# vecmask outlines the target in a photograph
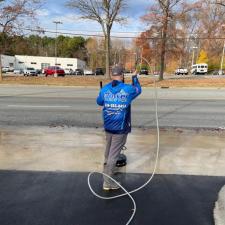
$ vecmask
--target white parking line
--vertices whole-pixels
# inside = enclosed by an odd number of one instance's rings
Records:
[[[65,106],[55,105],[51,106],[47,105],[8,105],[8,107],[15,108],[70,108],[73,106]]]

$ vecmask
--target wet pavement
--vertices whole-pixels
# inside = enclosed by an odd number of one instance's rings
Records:
[[[102,129],[75,128],[61,127],[50,127],[46,128],[40,127],[25,127],[21,128],[13,127],[6,127],[1,129],[0,134],[0,170],[20,170],[43,171],[71,171],[78,172],[101,171],[102,167],[104,146],[104,133]],[[160,152],[157,173],[162,174],[176,174],[218,176],[225,176],[225,130],[194,130],[172,129],[161,129],[160,134]],[[128,164],[126,168],[122,170],[123,172],[134,173],[149,173],[152,171],[155,159],[157,135],[155,129],[134,129],[128,138],[127,146],[128,150],[124,153],[128,156]]]
[[[27,127],[2,127],[0,131],[0,225],[125,225],[132,212],[132,205],[129,198],[125,197],[121,199],[109,201],[103,201],[95,198],[88,189],[87,181],[88,171],[102,171],[104,144],[104,133],[102,129],[95,129],[67,127]],[[218,197],[218,193],[225,183],[225,130],[221,129],[213,130],[204,130],[174,129],[160,129],[160,149],[159,162],[156,175],[148,187],[133,195],[137,204],[137,213],[131,225],[146,225],[150,224],[159,225],[165,224],[172,225],[214,225],[213,211],[215,203]],[[126,153],[128,160],[128,165],[122,169],[119,178],[127,189],[131,190],[142,185],[149,177],[153,168],[155,158],[157,138],[155,129],[134,129],[128,140]],[[96,175],[90,180],[98,194],[103,194],[102,189],[102,177]]]

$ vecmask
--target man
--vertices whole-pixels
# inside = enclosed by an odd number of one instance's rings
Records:
[[[133,85],[125,84],[123,82],[123,68],[119,66],[112,67],[112,82],[104,86],[101,90],[97,99],[97,104],[103,107],[103,113],[104,127],[106,134],[106,146],[105,155],[104,168],[103,172],[113,178],[114,172],[116,167],[116,163],[119,156],[122,148],[125,144],[127,139],[127,135],[131,132],[131,114],[130,107],[131,103],[137,96],[141,94],[141,88],[140,84],[136,75],[132,77],[132,81]],[[107,177],[103,176],[104,181],[103,184],[103,190],[115,190],[120,188],[117,184]]]

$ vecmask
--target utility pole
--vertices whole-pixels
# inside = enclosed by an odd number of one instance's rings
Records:
[[[221,62],[220,68],[219,75],[223,75],[223,68],[224,60],[225,46],[225,38],[224,40],[223,49],[222,53]],[[223,24],[222,27],[223,30],[225,28],[225,24]]]
[[[223,68],[224,60],[225,46],[225,39],[224,42],[222,54],[221,63],[219,74],[219,75],[223,75]]]
[[[56,33],[55,38],[55,72],[54,77],[57,77],[57,72],[56,68],[57,64],[57,44],[58,30],[58,24],[62,24],[62,22],[58,21],[53,21],[54,24],[55,22],[56,30],[55,35]]]
[[[197,47],[192,47],[192,67],[194,65],[195,55],[195,50],[193,50],[199,48]]]
[[[0,81],[4,80],[3,79],[2,72],[2,56],[0,51]]]
[[[189,37],[189,41],[188,39],[189,43],[189,47],[190,45],[189,49],[192,49],[192,54],[191,69],[192,67],[195,63],[195,49],[199,48],[195,45],[198,45],[196,44],[197,34],[190,34]]]

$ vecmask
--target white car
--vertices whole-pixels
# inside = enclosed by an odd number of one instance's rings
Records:
[[[37,76],[37,72],[36,69],[29,67],[23,70],[25,71],[23,72],[24,76]]]
[[[188,69],[184,68],[179,68],[175,70],[175,75],[188,75]]]
[[[71,75],[75,72],[71,69],[68,68],[64,69],[66,75]]]
[[[93,71],[89,69],[85,69],[84,71],[84,75],[94,75],[94,72]]]
[[[23,74],[23,70],[21,69],[14,69],[13,73],[16,74]]]
[[[6,66],[7,67],[2,67],[2,72],[4,73],[9,72],[13,72],[14,68]]]

